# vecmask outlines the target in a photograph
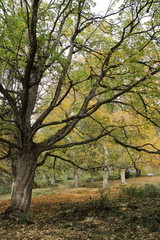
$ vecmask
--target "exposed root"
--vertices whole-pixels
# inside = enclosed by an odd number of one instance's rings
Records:
[[[22,224],[32,224],[34,223],[32,215],[28,212],[25,212],[19,209],[15,209],[11,207],[10,207],[8,208],[7,208],[5,212],[1,214],[0,218],[2,219],[11,221],[15,223]]]

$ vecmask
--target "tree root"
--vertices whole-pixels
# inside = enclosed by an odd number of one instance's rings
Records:
[[[34,223],[32,215],[28,212],[24,212],[24,211],[19,209],[15,209],[11,207],[10,207],[8,208],[7,208],[5,212],[1,214],[0,218],[4,220],[8,220],[14,222],[14,223],[23,224],[32,224]]]

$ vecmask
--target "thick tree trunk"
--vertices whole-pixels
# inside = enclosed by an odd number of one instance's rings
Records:
[[[122,168],[121,171],[121,184],[126,184],[125,173],[125,168]]]
[[[37,159],[37,155],[35,155],[33,150],[31,153],[21,153],[17,159],[15,163],[15,168],[13,172],[14,178],[12,187],[12,191],[10,207],[6,210],[4,214],[4,218],[13,218],[18,220],[21,214],[30,212],[29,211],[31,202],[32,190],[34,179],[36,165]]]
[[[109,179],[109,171],[108,167],[104,167],[103,178],[103,189],[107,189],[109,186],[109,181],[108,183]]]

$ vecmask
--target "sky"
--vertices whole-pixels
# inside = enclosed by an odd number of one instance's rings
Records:
[[[94,11],[99,12],[103,12],[104,14],[107,10],[108,6],[110,2],[110,0],[94,0],[95,3],[96,1],[96,8],[95,6]]]

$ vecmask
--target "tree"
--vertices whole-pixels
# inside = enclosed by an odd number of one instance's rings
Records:
[[[130,105],[135,105],[130,95],[143,91],[152,82],[152,86],[157,80],[157,73],[159,72],[157,46],[158,24],[158,13],[159,3],[155,0],[136,1],[126,0],[118,10],[110,9],[105,16],[95,16],[90,12],[91,0],[64,0],[47,2],[38,0],[31,1],[27,0],[1,0],[0,25],[1,29],[0,38],[0,72],[1,76],[0,87],[0,101],[2,105],[0,115],[1,123],[0,144],[7,148],[7,152],[16,156],[12,165],[13,179],[13,189],[10,207],[5,212],[4,217],[19,216],[23,213],[28,212],[30,208],[32,189],[36,167],[42,164],[44,160],[38,163],[38,159],[41,154],[58,149],[66,148],[91,142],[107,135],[113,137],[117,143],[121,143],[112,132],[114,128],[106,122],[104,126],[95,120],[98,131],[89,136],[87,134],[85,140],[79,140],[71,142],[66,141],[70,134],[77,128],[79,123],[92,116],[100,108],[105,104],[106,110],[115,105]],[[37,134],[43,130],[50,130],[50,134],[44,139],[37,139]],[[69,102],[61,119],[57,117],[58,109],[62,110],[64,102]],[[51,112],[53,117],[49,119]],[[148,51],[149,47],[153,50]],[[154,51],[154,59],[152,56]]]

